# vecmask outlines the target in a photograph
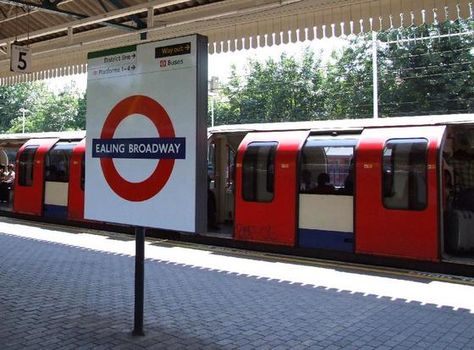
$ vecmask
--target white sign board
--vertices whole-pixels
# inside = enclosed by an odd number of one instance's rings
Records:
[[[12,44],[11,47],[11,53],[10,70],[14,72],[19,72],[26,73],[30,72],[31,68],[31,50],[29,47]]]
[[[89,219],[140,226],[201,233],[205,228],[207,202],[206,143],[207,87],[207,38],[194,35],[185,37],[91,53],[88,60],[86,169],[85,190],[85,217]]]

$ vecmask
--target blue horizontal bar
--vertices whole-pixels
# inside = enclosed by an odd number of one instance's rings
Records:
[[[186,139],[181,136],[176,138],[125,138],[109,139],[105,140],[101,139],[92,139],[92,158],[117,158],[140,159],[185,159],[186,147]]]
[[[307,248],[312,248],[332,250],[351,252],[355,251],[354,250],[354,234],[351,232],[347,232],[331,231],[312,229],[298,229],[298,242],[300,247]]]

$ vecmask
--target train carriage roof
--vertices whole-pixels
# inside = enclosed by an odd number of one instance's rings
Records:
[[[274,131],[308,130],[315,133],[331,133],[329,132],[360,133],[363,129],[370,128],[393,127],[418,126],[451,125],[474,124],[474,114],[460,114],[458,115],[437,115],[409,117],[401,117],[370,119],[347,119],[331,120],[311,121],[251,124],[242,124],[215,126],[208,130],[208,134],[238,133]]]
[[[267,123],[241,124],[225,125],[212,127],[208,129],[208,136],[215,134],[223,134],[257,132],[285,131],[300,130],[308,130],[313,133],[328,133],[335,132],[360,134],[363,129],[372,128],[397,127],[420,126],[449,125],[474,125],[474,114],[460,114],[458,115],[440,115],[409,117],[402,117],[371,119],[349,119],[293,122]],[[10,147],[19,146],[28,140],[33,139],[56,138],[63,140],[82,140],[86,135],[86,131],[65,131],[63,132],[47,132],[6,134],[0,135],[0,146],[5,147]]]
[[[85,131],[66,131],[62,132],[46,132],[30,133],[26,133],[4,134],[0,135],[0,147],[19,147],[28,140],[34,139],[57,138],[63,140],[81,140],[85,137],[86,133]]]

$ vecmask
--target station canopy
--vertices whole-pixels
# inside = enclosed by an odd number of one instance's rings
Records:
[[[210,0],[4,0],[0,0],[0,84],[3,85],[86,72],[87,52],[198,33],[209,37],[209,54],[269,46],[328,37],[341,36],[396,27],[402,27],[473,17],[471,0],[376,0]],[[17,74],[10,72],[10,46],[15,42],[20,45],[29,46],[32,53],[31,72],[26,74]]]

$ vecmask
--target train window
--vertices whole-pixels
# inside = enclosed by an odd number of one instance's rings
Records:
[[[274,195],[274,183],[275,155],[278,142],[253,142],[248,145],[243,158],[242,196],[244,200],[248,201],[263,202],[272,202]]]
[[[301,158],[300,179],[300,193],[317,194],[353,195],[354,186],[354,149],[357,141],[352,139],[323,139],[316,137],[309,137],[302,150]]]
[[[428,142],[426,139],[419,138],[415,139],[396,139],[388,140],[383,151],[382,181],[383,203],[386,209],[422,210],[427,206],[427,150]]]
[[[19,172],[18,176],[19,178],[19,186],[31,186],[33,182],[34,159],[38,146],[26,146],[24,150],[21,153],[19,157]]]
[[[58,142],[48,153],[45,159],[45,180],[55,182],[69,182],[69,167],[71,154],[73,149],[76,145],[76,143],[62,142]]]

